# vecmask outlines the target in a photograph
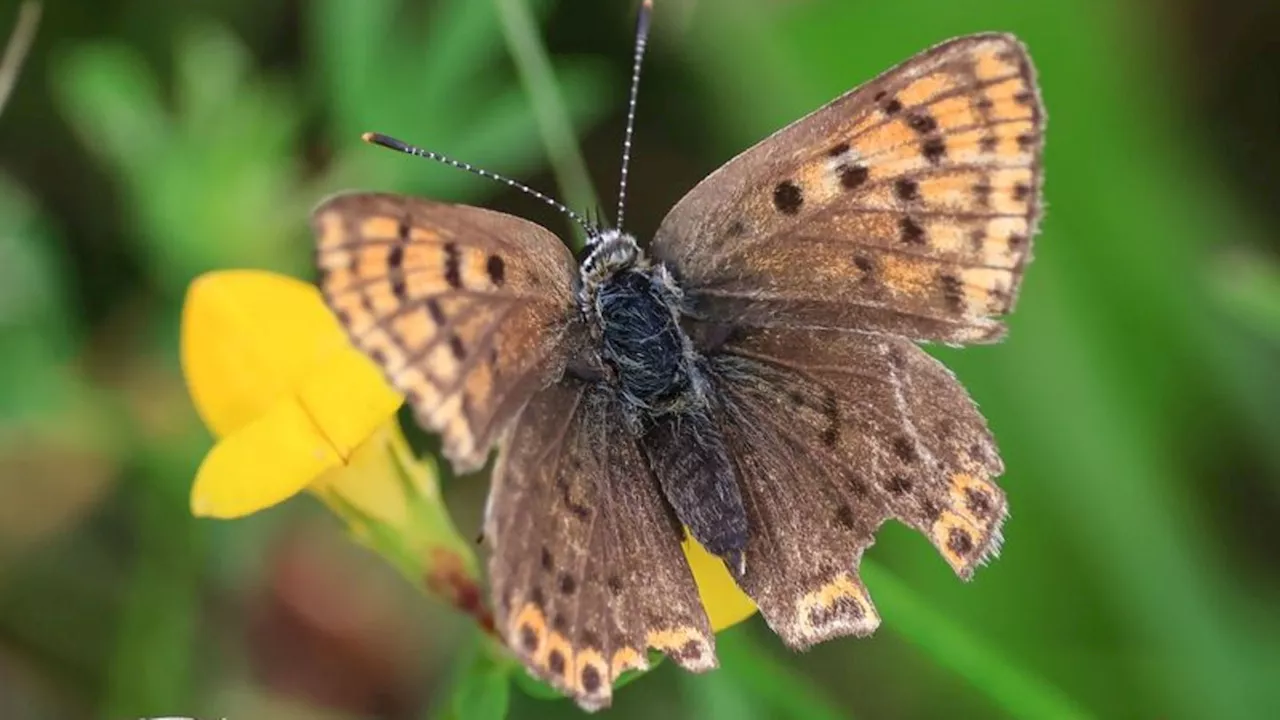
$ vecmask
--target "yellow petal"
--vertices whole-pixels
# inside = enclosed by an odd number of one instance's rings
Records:
[[[292,391],[321,359],[348,342],[314,286],[286,276],[253,269],[211,272],[197,278],[189,287],[183,310],[181,336],[181,359],[188,390],[201,417],[214,434],[223,437],[257,418]]]
[[[409,517],[409,493],[415,492],[416,488],[398,465],[393,443],[393,433],[400,433],[398,426],[383,415],[383,425],[366,441],[357,446],[348,458],[346,465],[328,470],[313,483],[312,487],[323,499],[332,493],[368,518],[379,522],[401,533],[405,532]]]
[[[191,509],[194,515],[221,518],[236,518],[270,507],[300,492],[325,471],[342,465],[342,459],[312,421],[303,407],[295,401],[284,401],[277,404],[260,417],[219,441],[205,458],[198,471],[191,498]]]
[[[343,345],[321,359],[316,368],[301,383],[297,391],[301,402],[316,425],[342,457],[347,458],[396,412],[402,401],[402,397],[390,388],[379,369],[365,356],[350,345]]]
[[[749,618],[757,609],[754,603],[738,586],[721,560],[704,549],[687,532],[683,548],[698,587],[702,602],[707,612],[713,631],[718,632]]]

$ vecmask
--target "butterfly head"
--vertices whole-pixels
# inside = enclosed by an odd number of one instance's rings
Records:
[[[579,294],[584,308],[589,308],[593,303],[593,299],[602,284],[620,272],[633,268],[646,268],[648,264],[634,236],[616,229],[602,229],[598,233],[594,233],[582,250],[579,272],[580,285]]]

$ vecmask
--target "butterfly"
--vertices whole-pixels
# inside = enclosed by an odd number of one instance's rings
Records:
[[[490,210],[389,194],[347,192],[324,201],[313,214],[322,294],[353,340],[406,396],[420,425],[441,435],[443,453],[459,472],[479,470],[498,447],[484,522],[497,630],[528,670],[591,710],[606,706],[620,673],[647,666],[649,650],[658,650],[689,671],[716,667],[715,640],[680,544],[687,533],[720,559],[778,636],[793,648],[875,631],[880,619],[857,570],[881,523],[893,518],[923,533],[962,579],[999,551],[1007,498],[994,481],[1005,469],[987,424],[958,380],[916,343],[989,343],[1000,339],[1020,286],[1040,214],[1043,110],[1031,60],[1011,34],[985,33],[956,38],[928,49],[761,141],[707,177],[673,207],[646,248],[622,229],[593,226],[577,259],[552,232],[534,223]],[[370,141],[492,175],[377,134]],[[628,136],[648,19],[646,2],[638,37]]]

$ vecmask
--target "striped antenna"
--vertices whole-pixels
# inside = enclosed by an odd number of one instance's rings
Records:
[[[361,136],[365,142],[407,154],[436,161],[488,179],[503,183],[512,188],[544,202],[569,218],[581,227],[590,239],[600,234],[598,228],[583,217],[560,202],[524,184],[493,172],[453,159],[441,154],[405,143],[397,139],[379,133],[367,132]]]
[[[638,16],[635,48],[622,160],[618,198],[618,208],[616,218],[616,226],[620,231],[623,225],[628,175],[640,77],[643,58],[645,53],[650,26],[650,21],[653,8],[652,0],[643,0]]]

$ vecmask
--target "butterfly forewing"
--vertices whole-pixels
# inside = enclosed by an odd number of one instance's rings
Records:
[[[767,328],[736,331],[714,360],[721,425],[736,462],[752,529],[742,584],[776,632],[792,646],[803,647],[834,636],[867,634],[879,621],[857,573],[858,562],[883,520],[894,518],[925,534],[956,572],[964,578],[998,549],[1005,510],[1004,495],[992,480],[1004,470],[983,418],[950,372],[913,344],[900,338],[829,330]]]
[[[833,327],[955,343],[997,340],[1004,328],[997,318],[1012,310],[1040,210],[1040,162],[1044,116],[1029,58],[1017,39],[1000,33],[960,38],[935,47],[778,132],[732,160],[688,193],[662,222],[652,252],[678,274],[695,315],[746,324]]]
[[[566,248],[552,233],[530,222],[494,211],[386,194],[343,194],[324,201],[313,213],[321,291],[356,345],[377,362],[395,387],[406,395],[422,425],[442,434],[445,454],[461,472],[482,466],[500,430],[536,390],[560,375],[574,331],[572,285],[575,264]]]
[[[536,394],[508,432],[495,471],[485,523],[485,539],[491,544],[490,577],[497,603],[497,628],[529,670],[591,710],[610,703],[613,682],[626,670],[646,667],[649,647],[663,651],[688,670],[701,671],[715,666],[714,639],[680,546],[681,533],[623,420],[615,396],[604,388],[567,379]]]

